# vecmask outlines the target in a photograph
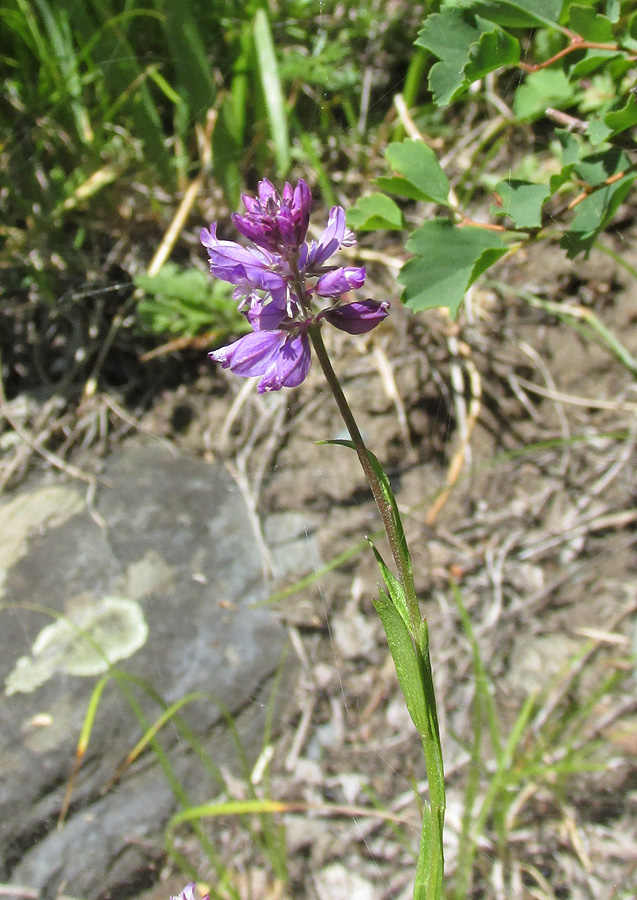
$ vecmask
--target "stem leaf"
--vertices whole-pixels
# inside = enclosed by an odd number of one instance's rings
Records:
[[[425,691],[420,663],[410,634],[400,613],[391,598],[381,588],[378,598],[374,600],[374,605],[381,619],[402,691],[405,697],[407,707],[413,722],[420,735],[426,735],[428,731],[428,716],[425,701]]]

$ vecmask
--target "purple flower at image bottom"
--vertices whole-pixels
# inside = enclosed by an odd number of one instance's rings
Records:
[[[177,897],[173,896],[169,900],[197,900],[195,893],[195,882],[189,882],[186,886],[180,893]],[[207,893],[202,900],[209,900],[209,896]]]

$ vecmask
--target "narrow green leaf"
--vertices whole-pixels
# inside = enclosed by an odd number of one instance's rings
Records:
[[[393,200],[382,193],[374,193],[358,200],[355,205],[347,211],[347,224],[355,230],[402,230],[404,222],[401,210]]]
[[[268,17],[264,9],[260,7],[255,14],[253,25],[253,32],[259,72],[270,125],[270,131],[274,146],[278,172],[281,177],[289,170],[290,160],[289,134],[283,93],[278,68],[275,49]]]
[[[192,5],[178,0],[155,0],[155,7],[162,18],[162,26],[171,61],[177,74],[179,91],[183,94],[194,117],[202,119],[208,109],[213,105],[216,95],[216,90],[212,70],[208,61],[204,42],[200,27],[192,13]]]
[[[413,233],[406,246],[409,252],[416,254],[401,270],[398,279],[404,286],[403,301],[410,309],[419,310],[443,306],[448,307],[451,316],[455,318],[467,290],[476,278],[506,252],[507,247],[498,234],[475,226],[457,227],[447,219],[437,218],[427,222]]]
[[[380,589],[379,598],[374,600],[374,605],[381,619],[387,638],[390,650],[409,713],[419,734],[427,734],[427,713],[422,675],[415,648],[408,630],[399,612],[390,598],[384,591]]]
[[[498,182],[496,190],[500,197],[502,203],[501,207],[492,207],[492,213],[496,215],[506,215],[511,218],[516,228],[536,228],[541,227],[541,216],[542,206],[551,193],[549,186],[512,179]]]
[[[431,875],[433,867],[432,850],[432,809],[426,804],[423,809],[423,817],[413,895],[413,900],[427,900],[431,895],[430,891]],[[440,890],[437,895],[433,896],[440,896]]]
[[[212,143],[213,169],[216,181],[221,187],[231,209],[239,205],[241,189],[241,174],[239,164],[244,155],[243,146],[238,137],[234,98],[230,96],[226,96],[221,104],[219,116],[214,130]]]
[[[395,171],[404,177],[419,193],[417,199],[426,200],[447,206],[450,187],[448,180],[433,150],[422,141],[416,140],[404,140],[400,142],[391,143],[385,151],[385,155]]]
[[[407,629],[411,632],[411,625],[408,605],[403,588],[398,580],[387,566],[372,540],[368,538],[368,542],[376,558],[378,564],[389,595],[396,608],[400,614]]]
[[[367,450],[368,458],[381,487],[384,501],[391,511],[395,533],[399,546],[399,551],[402,557],[403,567],[409,583],[403,586],[410,595],[415,599],[415,591],[413,583],[413,573],[411,560],[400,514],[396,500],[387,475],[379,460],[371,451]],[[354,450],[356,449],[352,441],[335,439],[318,442],[322,444],[344,446]]]

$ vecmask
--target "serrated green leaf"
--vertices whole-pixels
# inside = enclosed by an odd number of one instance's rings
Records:
[[[418,199],[426,200],[447,206],[450,187],[448,180],[438,161],[435,152],[422,141],[406,139],[401,142],[391,143],[385,151],[385,155],[392,167],[421,193]]]
[[[621,204],[628,194],[637,178],[637,172],[625,176],[612,184],[596,190],[578,205],[576,214],[567,233],[562,238],[561,245],[567,252],[568,257],[572,258],[582,252],[587,252],[592,246],[598,235],[608,224]]]
[[[517,65],[520,58],[520,46],[518,40],[501,28],[496,29],[482,33],[477,43],[469,47],[469,60],[464,70],[465,83],[470,84],[498,68],[510,65]]]
[[[564,0],[462,0],[462,5],[470,5],[475,14],[509,28],[523,28],[535,26],[539,24],[554,25],[558,22]]]
[[[613,111],[606,114],[603,119],[604,123],[611,131],[615,135],[637,124],[637,103],[634,94],[630,94],[626,103],[622,108]]]
[[[405,178],[401,176],[381,176],[375,179],[375,185],[385,191],[406,199],[421,201],[425,199],[421,191]]]
[[[517,228],[532,228],[541,227],[541,216],[542,206],[551,193],[550,189],[547,185],[537,184],[520,180],[508,179],[499,183],[496,187],[496,191],[500,196],[502,203],[501,207],[492,207],[492,212],[496,215],[508,215],[512,220]]]
[[[547,106],[560,108],[573,102],[575,95],[575,89],[561,69],[544,69],[530,74],[518,88],[515,95],[513,108],[517,117],[524,121],[529,121],[545,115]]]
[[[575,84],[580,80],[602,68],[607,67],[612,59],[622,57],[621,51],[591,49],[586,51],[584,55],[568,67],[568,77],[570,82]],[[571,58],[575,59],[575,55]]]
[[[569,10],[569,28],[587,41],[598,42],[613,42],[612,22],[605,16],[598,14],[594,8],[577,5],[572,5]]]
[[[610,178],[624,172],[630,165],[630,161],[624,152],[616,148],[612,148],[598,153],[588,155],[575,165],[574,170],[578,178],[592,186],[601,185]]]
[[[474,226],[457,227],[447,219],[437,218],[427,222],[413,233],[406,246],[406,250],[417,255],[404,265],[397,279],[404,285],[403,301],[410,309],[419,310],[443,306],[448,308],[451,316],[455,318],[468,288],[476,278],[506,252],[507,246],[497,233]]]
[[[403,218],[401,210],[393,200],[382,193],[374,193],[358,200],[355,205],[347,211],[347,222],[350,227],[356,230],[400,230],[403,226]]]
[[[374,600],[374,605],[381,619],[386,635],[400,685],[403,692],[409,713],[419,734],[427,734],[428,721],[423,680],[417,653],[408,630],[400,614],[392,601],[384,591],[379,590],[379,598]]]
[[[581,143],[575,135],[565,129],[556,129],[555,136],[560,145],[562,160],[562,165],[566,166],[577,163],[580,159]]]
[[[612,133],[612,129],[607,127],[600,116],[596,116],[588,120],[587,135],[592,145],[598,145],[604,143]]]
[[[433,66],[429,75],[429,85],[436,105],[446,105],[465,88],[464,68],[469,60],[469,47],[478,41],[483,31],[493,28],[487,23],[480,23],[469,13],[458,9],[444,8],[439,12],[427,17],[415,43],[431,51],[440,61]]]

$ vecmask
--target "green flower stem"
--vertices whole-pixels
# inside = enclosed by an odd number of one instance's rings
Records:
[[[413,585],[413,578],[408,561],[408,552],[397,533],[392,511],[386,500],[379,480],[371,464],[365,443],[329,358],[322,338],[320,326],[315,325],[309,328],[309,335],[320,364],[346,426],[380,513],[389,542],[391,551],[398,571],[399,579],[405,590],[411,621],[412,636],[416,638],[420,624],[420,615]]]
[[[429,807],[424,816],[424,822],[429,821],[423,829],[413,900],[439,900],[443,895],[444,855],[443,834],[446,805],[446,796],[443,759],[429,647],[428,628],[424,619],[417,651],[421,667],[428,717],[426,731],[420,733],[426,765],[426,771],[429,790]],[[422,873],[422,863],[425,859],[430,870],[426,873]]]
[[[419,666],[427,713],[426,724],[418,729],[423,747],[429,791],[429,802],[423,817],[423,826],[414,891],[414,900],[438,900],[442,897],[444,866],[443,829],[446,804],[443,761],[432,671],[431,666],[427,625],[421,618],[414,586],[409,552],[401,532],[399,533],[394,513],[372,464],[364,441],[331,363],[322,338],[320,324],[309,327],[309,335],[320,364],[347,428],[382,518],[405,597],[410,621],[410,632]]]

